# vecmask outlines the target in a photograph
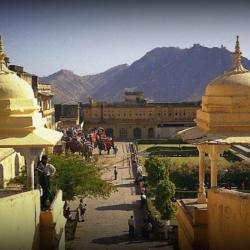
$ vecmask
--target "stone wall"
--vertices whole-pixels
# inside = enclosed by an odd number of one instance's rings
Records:
[[[63,250],[65,249],[65,226],[66,220],[64,216],[63,215],[63,209],[62,192],[63,191],[59,190],[51,205],[49,210],[45,211],[42,211],[40,217],[40,225],[41,233],[40,237],[41,239],[41,243],[40,247],[41,249],[52,250],[54,249]]]
[[[101,104],[83,104],[82,109],[84,120],[84,129],[102,127],[105,129],[113,130],[113,138],[121,140],[145,139],[162,138],[172,138],[176,137],[176,132],[185,128],[194,126],[194,118],[199,105],[198,103],[147,103],[138,105],[134,104],[119,103],[115,104]]]
[[[231,250],[235,249],[246,250],[250,249],[250,239],[249,235],[250,229],[250,194],[247,194],[229,190],[223,189],[213,189],[208,192],[208,203],[209,237],[209,242],[210,250]]]
[[[35,190],[35,191],[26,192],[6,197],[0,199],[0,249],[9,250],[17,250],[39,249],[39,230],[40,202],[40,195],[39,191]]]

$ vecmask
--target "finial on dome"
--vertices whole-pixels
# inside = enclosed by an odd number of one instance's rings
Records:
[[[240,49],[239,36],[237,35],[236,39],[235,52],[232,54],[234,54],[234,58],[233,67],[230,71],[230,72],[239,73],[243,72],[247,72],[249,70],[247,70],[242,66],[241,61],[241,57],[242,53]]]
[[[6,73],[8,72],[9,74],[10,70],[7,68],[5,58],[6,60],[6,54],[4,52],[4,46],[1,35],[0,36],[0,73],[4,73],[2,72]]]
[[[0,36],[0,60],[2,64],[2,60],[4,63],[4,58],[5,56],[4,51],[4,47],[1,35]]]

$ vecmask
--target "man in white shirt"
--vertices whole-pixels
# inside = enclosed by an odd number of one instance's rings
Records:
[[[129,237],[130,239],[134,239],[135,237],[135,223],[132,215],[128,220],[129,232]]]
[[[137,170],[137,175],[142,175],[143,171],[142,166],[140,165],[138,165]]]
[[[43,155],[42,158],[37,167],[37,169],[39,176],[39,182],[41,186],[43,192],[42,192],[43,194],[41,198],[41,204],[42,208],[46,208],[47,203],[46,205],[47,200],[50,200],[51,202],[52,196],[50,188],[50,176],[52,176],[55,174],[56,170],[54,166],[48,163],[48,157],[45,155]]]

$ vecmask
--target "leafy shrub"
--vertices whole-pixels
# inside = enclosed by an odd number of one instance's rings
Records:
[[[145,161],[145,165],[144,165],[148,174],[147,178],[148,188],[149,192],[153,195],[155,196],[155,206],[160,213],[161,214],[161,218],[165,219],[169,219],[174,215],[175,211],[175,205],[173,201],[171,200],[175,193],[175,185],[169,179],[169,161],[165,159],[160,159],[151,157]]]
[[[148,139],[146,140],[144,139],[140,139],[135,141],[136,144],[188,144],[180,139],[165,139],[167,140],[163,139]]]
[[[160,212],[163,219],[167,219],[167,220],[171,219],[174,214],[176,210],[176,207],[174,202],[171,201],[172,197],[174,197],[175,193],[175,184],[168,179],[164,179],[166,180],[161,180],[158,184],[156,188],[155,197],[155,205],[158,211]]]
[[[250,163],[246,161],[242,161],[240,162],[236,162],[232,164],[232,166],[225,171],[224,172],[220,179],[220,182],[225,183],[229,183],[232,185],[236,185],[239,190],[240,188],[241,190],[243,182],[246,189],[250,189]]]
[[[161,180],[165,180],[163,179],[168,178],[168,167],[169,161],[165,160],[158,159],[158,158],[151,157],[145,161],[145,168],[148,174],[148,179],[147,177],[148,184],[152,186],[156,186],[159,182]]]
[[[193,198],[197,198],[197,190],[192,191],[190,190],[180,190],[176,189],[175,194],[175,198],[178,199]]]
[[[183,163],[180,165],[175,167],[170,173],[170,179],[175,183],[176,187],[180,188],[181,189],[193,190],[197,190],[198,184],[199,183],[198,176],[198,166],[196,165],[184,163]]]
[[[167,151],[165,150],[169,151],[167,150],[171,151],[175,151],[178,150],[176,151],[191,150],[197,150],[197,148],[196,147],[184,146],[176,147],[178,146],[171,147],[173,146],[153,146],[146,149],[147,152],[162,151]]]
[[[150,153],[150,156],[155,156],[172,157],[185,157],[198,156],[198,154],[199,154],[197,149],[193,149],[177,150],[173,150],[168,148],[167,150],[154,151]]]

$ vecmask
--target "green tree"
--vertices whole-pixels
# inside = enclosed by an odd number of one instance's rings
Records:
[[[242,183],[244,183],[246,189],[250,189],[250,163],[246,161],[242,161],[240,162],[234,162],[224,173],[223,178],[224,182],[228,182],[232,184],[237,186],[237,188],[241,189],[242,187]]]
[[[170,179],[175,183],[176,187],[183,189],[194,190],[196,190],[198,186],[198,166],[193,164],[182,163],[181,165],[176,166],[172,167],[171,165]]]
[[[87,162],[83,160],[81,156],[77,155],[70,155],[66,156],[62,155],[50,155],[50,163],[56,167],[56,173],[55,177],[51,181],[54,189],[62,189],[65,199],[71,199],[75,196],[87,197],[88,196],[98,197],[98,196],[106,198],[115,190],[111,182],[106,181],[101,178],[101,172],[94,162]]]
[[[160,213],[162,218],[168,220],[172,218],[175,213],[176,209],[176,205],[175,204],[172,200],[175,194],[175,186],[173,182],[171,182],[168,178],[164,180],[161,180],[158,184],[156,188],[155,195],[155,205],[157,209]]]
[[[169,161],[165,160],[167,159],[162,160],[154,157],[150,157],[150,158],[146,160],[144,165],[148,174],[148,184],[151,186],[155,186],[160,182],[158,181],[163,180],[168,177],[169,173],[168,168]]]

